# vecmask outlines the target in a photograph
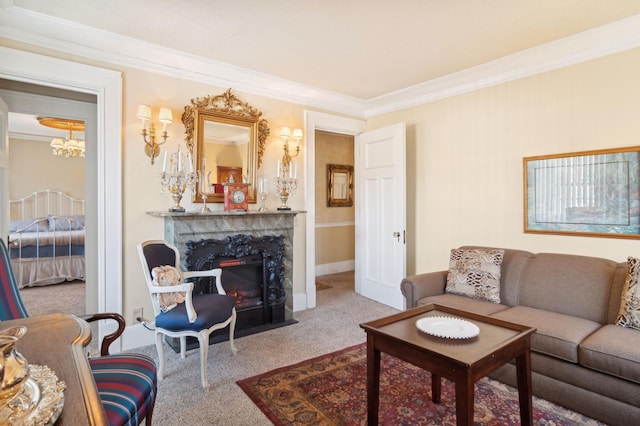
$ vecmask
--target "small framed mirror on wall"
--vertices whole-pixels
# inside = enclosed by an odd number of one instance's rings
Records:
[[[353,206],[353,166],[343,165],[327,164],[327,207],[349,207]]]
[[[262,112],[240,100],[228,89],[223,95],[191,99],[191,105],[186,105],[182,118],[186,134],[185,140],[188,148],[195,158],[194,162],[199,176],[199,181],[192,201],[198,203],[202,201],[224,203],[224,183],[248,183],[248,202],[256,203],[256,190],[255,186],[257,171],[260,167],[266,141],[270,131],[266,120],[261,118]]]

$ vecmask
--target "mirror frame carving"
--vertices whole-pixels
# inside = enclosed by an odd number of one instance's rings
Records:
[[[261,118],[262,112],[247,103],[242,101],[235,96],[230,88],[221,95],[191,99],[191,105],[185,106],[182,116],[182,121],[185,127],[185,141],[187,148],[195,158],[195,165],[202,164],[203,141],[199,136],[202,132],[202,120],[206,118],[207,120],[236,125],[249,128],[251,134],[250,149],[248,161],[249,167],[248,173],[249,184],[249,203],[256,203],[256,191],[255,180],[257,176],[257,171],[261,166],[267,138],[270,132],[267,120]],[[206,193],[208,202],[220,203],[224,202],[224,195],[220,193]],[[203,202],[199,183],[192,196],[192,202],[197,203]]]

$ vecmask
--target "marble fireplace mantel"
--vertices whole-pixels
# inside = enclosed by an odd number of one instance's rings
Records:
[[[287,316],[293,311],[293,244],[294,222],[296,215],[305,211],[286,210],[288,211],[273,211],[261,212],[253,211],[241,213],[211,212],[180,212],[154,211],[146,212],[149,216],[164,218],[164,239],[177,247],[180,253],[182,262],[184,262],[188,241],[197,241],[209,239],[221,240],[227,237],[239,234],[249,235],[255,237],[278,235],[284,236],[285,250],[284,262],[285,270],[285,285]]]

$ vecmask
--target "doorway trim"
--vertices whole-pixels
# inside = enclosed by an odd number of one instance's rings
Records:
[[[356,136],[366,130],[366,121],[344,117],[314,111],[304,110],[306,140],[305,153],[305,199],[306,221],[306,280],[305,293],[306,299],[304,303],[307,309],[314,308],[316,304],[315,273],[315,221],[315,131],[320,130],[347,135]],[[294,298],[294,310],[302,310],[306,308],[296,309],[297,300]],[[304,304],[301,300],[298,304]]]
[[[98,312],[122,312],[122,218],[121,183],[122,159],[120,153],[122,142],[122,121],[121,117],[122,101],[122,81],[120,72],[100,68],[0,46],[0,78],[96,95],[97,120],[96,163],[86,165],[96,169],[95,184],[97,196],[96,210],[97,222],[96,242],[97,266],[96,276],[98,297]],[[99,328],[100,339],[108,329]]]

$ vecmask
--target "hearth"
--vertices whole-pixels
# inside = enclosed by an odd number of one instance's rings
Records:
[[[284,286],[285,274],[284,260],[285,252],[284,236],[267,236],[257,237],[241,234],[236,234],[220,240],[214,239],[202,239],[198,241],[188,241],[184,268],[192,271],[222,268],[222,284],[227,294],[235,297],[237,317],[235,335],[239,337],[295,323],[295,320],[285,318],[285,305],[286,299]],[[216,292],[214,278],[207,277],[194,280],[194,294]],[[211,333],[210,344],[228,339],[228,328]],[[179,351],[179,340],[168,341],[174,350]],[[187,341],[187,348],[198,346],[195,338]]]

